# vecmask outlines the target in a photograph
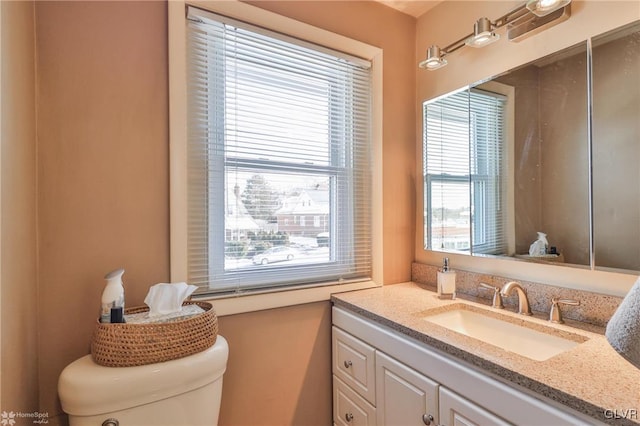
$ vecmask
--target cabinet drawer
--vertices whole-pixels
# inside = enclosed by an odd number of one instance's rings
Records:
[[[376,425],[376,409],[342,381],[334,375],[333,382],[333,393],[334,397],[333,410],[334,424],[341,426],[355,426]]]
[[[369,402],[375,405],[375,349],[371,346],[333,326],[332,341],[333,339],[333,373]]]

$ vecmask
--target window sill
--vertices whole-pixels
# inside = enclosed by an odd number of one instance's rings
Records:
[[[212,303],[218,317],[251,312],[297,305],[321,301],[326,301],[330,300],[331,295],[335,293],[379,287],[380,285],[372,281],[364,281],[345,284],[339,284],[319,286],[301,289],[289,290],[284,289],[279,291],[246,295],[220,296],[210,296],[194,297],[195,300],[206,301]]]

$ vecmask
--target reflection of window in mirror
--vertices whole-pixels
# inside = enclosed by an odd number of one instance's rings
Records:
[[[513,88],[503,84],[491,82],[476,88],[459,92],[423,103],[424,121],[423,158],[425,194],[424,230],[426,249],[469,252],[477,254],[505,254],[513,252],[514,243],[512,197],[513,168],[512,163],[512,134],[511,123]]]

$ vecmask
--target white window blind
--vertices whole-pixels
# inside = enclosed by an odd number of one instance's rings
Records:
[[[506,106],[506,96],[476,89],[471,89],[470,94],[470,113],[471,177],[472,230],[472,253],[491,254],[503,254],[507,252],[507,209],[506,204],[507,174],[505,157],[506,133],[505,114]]]
[[[470,91],[462,91],[424,104],[423,166],[425,183],[425,247],[429,249],[470,251],[474,253],[495,254],[505,253],[507,247],[505,197],[507,175],[504,161],[505,139],[505,112],[506,97],[474,89]]]
[[[204,292],[237,292],[283,286],[369,278],[371,273],[371,200],[370,103],[371,75],[369,62],[244,23],[190,7],[187,12],[188,76],[188,279]]]

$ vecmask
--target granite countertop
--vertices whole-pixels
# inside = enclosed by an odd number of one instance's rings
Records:
[[[547,321],[548,313],[534,313],[534,317],[526,317],[513,313],[508,309],[496,310],[474,298],[442,300],[437,297],[434,287],[410,282],[363,290],[334,294],[332,300],[335,305],[349,310],[465,361],[502,379],[506,382],[516,384],[606,423],[621,425],[640,425],[640,371],[621,357],[607,342],[602,328],[569,320],[564,324],[553,324]],[[586,341],[567,351],[543,361],[536,361],[464,335],[424,320],[425,315],[454,308],[461,303],[485,310],[492,315],[499,314],[510,322],[522,324],[534,329],[553,328],[561,336]]]

